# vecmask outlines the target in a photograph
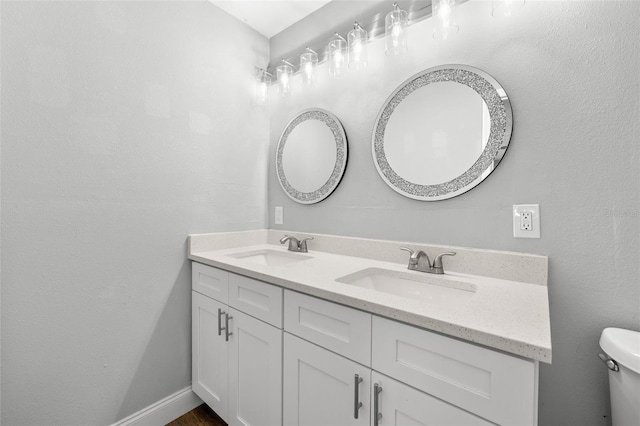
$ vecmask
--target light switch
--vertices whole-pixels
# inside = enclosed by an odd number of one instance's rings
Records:
[[[283,207],[281,206],[276,206],[275,209],[275,220],[274,220],[276,225],[282,225],[283,223]]]
[[[514,238],[540,238],[540,209],[538,204],[529,204],[527,205],[513,205],[513,234]]]

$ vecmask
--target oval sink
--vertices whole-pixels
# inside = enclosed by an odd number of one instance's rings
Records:
[[[378,268],[368,268],[346,276],[338,278],[336,281],[347,284],[395,295],[428,302],[462,301],[471,298],[477,290],[476,286],[470,283],[419,272],[412,273],[389,270]]]
[[[293,263],[313,258],[311,256],[295,253],[265,249],[252,251],[229,254],[228,256],[233,258],[245,260],[257,264],[268,266],[276,266],[274,267],[284,266]]]

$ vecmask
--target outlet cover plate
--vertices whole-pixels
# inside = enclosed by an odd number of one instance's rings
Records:
[[[283,207],[281,206],[276,206],[275,208],[274,221],[276,225],[282,225],[283,223]]]
[[[538,204],[526,204],[524,205],[513,205],[513,234],[514,238],[540,238],[540,209]],[[531,213],[531,229],[527,230],[522,226],[523,220],[523,213]]]

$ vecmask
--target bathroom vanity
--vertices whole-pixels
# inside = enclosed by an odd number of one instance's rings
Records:
[[[277,242],[283,231],[262,230],[232,233],[192,235],[189,242],[189,257],[193,262],[192,276],[193,314],[193,390],[229,424],[260,425],[385,425],[408,424],[473,425],[537,425],[538,362],[551,362],[546,256],[457,248],[457,257],[445,260],[446,273],[438,277],[406,270],[407,255],[398,248],[407,243],[318,235],[309,244],[309,253],[293,253]],[[452,248],[410,244],[432,255]]]

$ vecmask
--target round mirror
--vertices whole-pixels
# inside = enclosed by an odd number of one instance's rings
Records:
[[[303,111],[293,118],[285,128],[280,138],[276,153],[276,169],[279,181],[286,194],[294,200],[300,203],[307,204],[317,203],[330,195],[338,185],[345,171],[347,158],[347,142],[344,130],[339,120],[332,114],[327,111],[319,109],[312,109]]]
[[[505,92],[493,78],[480,70],[467,66],[449,65],[429,69],[413,76],[400,86],[383,105],[376,122],[373,135],[373,156],[378,172],[388,185],[401,194],[414,199],[432,201],[450,198],[461,194],[476,186],[490,174],[502,158],[510,140],[512,125],[511,108]]]

